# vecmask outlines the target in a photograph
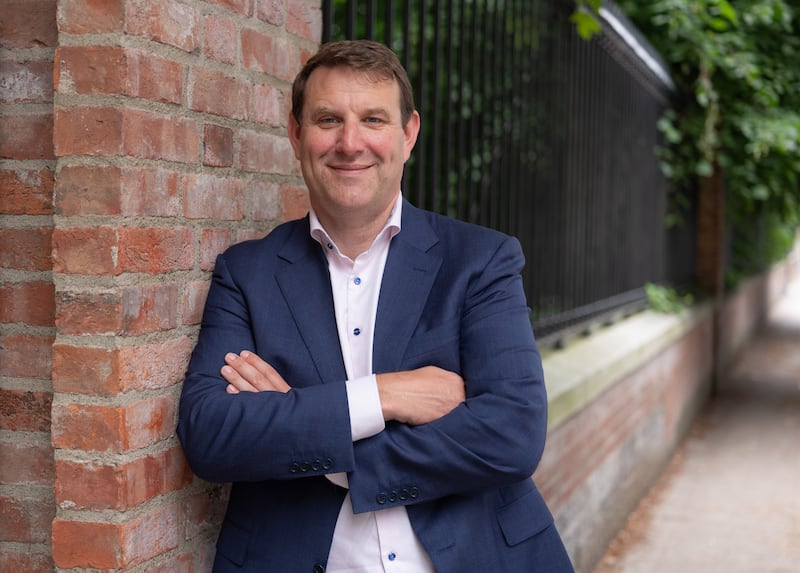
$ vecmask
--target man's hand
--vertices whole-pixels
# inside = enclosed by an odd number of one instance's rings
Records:
[[[221,372],[224,379],[229,383],[226,390],[229,394],[236,394],[242,391],[256,392],[267,391],[288,392],[291,388],[274,368],[255,354],[248,351],[243,351],[239,354],[229,353],[225,356],[226,365],[222,367]]]
[[[431,422],[440,418],[454,409],[466,399],[464,380],[457,374],[430,365],[416,370],[381,374],[377,375],[377,384],[385,421],[394,420],[412,425],[419,425]]]

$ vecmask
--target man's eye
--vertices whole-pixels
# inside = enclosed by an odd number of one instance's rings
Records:
[[[378,124],[383,122],[382,118],[376,117],[369,117],[364,120],[364,121],[369,124]]]
[[[334,125],[338,123],[337,119],[333,117],[324,117],[317,120],[317,123],[322,126],[330,126]]]

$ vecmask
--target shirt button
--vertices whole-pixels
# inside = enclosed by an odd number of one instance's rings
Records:
[[[360,335],[361,332],[359,328],[355,328],[353,331],[353,334],[356,336]]]
[[[362,281],[363,280],[359,277],[355,277],[353,282],[354,282],[355,285],[360,285]]]
[[[390,561],[394,561],[396,558],[397,557],[395,553],[393,552],[392,552],[388,554],[388,558]]]
[[[330,241],[329,243],[328,241],[327,246],[329,249],[333,249],[333,245]]]

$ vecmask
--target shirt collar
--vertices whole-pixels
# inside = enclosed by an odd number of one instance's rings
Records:
[[[398,193],[398,196],[387,221],[373,243],[382,237],[388,234],[388,238],[392,238],[400,232],[401,228],[401,222],[403,198],[402,193]],[[309,208],[309,213],[310,233],[312,238],[328,249],[335,249],[338,253],[338,248],[320,222],[313,208]]]

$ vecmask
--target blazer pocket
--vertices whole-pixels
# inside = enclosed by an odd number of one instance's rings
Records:
[[[497,513],[498,522],[507,544],[513,546],[532,537],[553,524],[553,517],[537,489],[534,487],[530,492],[506,505],[500,508]]]
[[[223,525],[216,544],[217,552],[236,565],[241,566],[246,562],[250,537],[250,532],[227,520]]]

